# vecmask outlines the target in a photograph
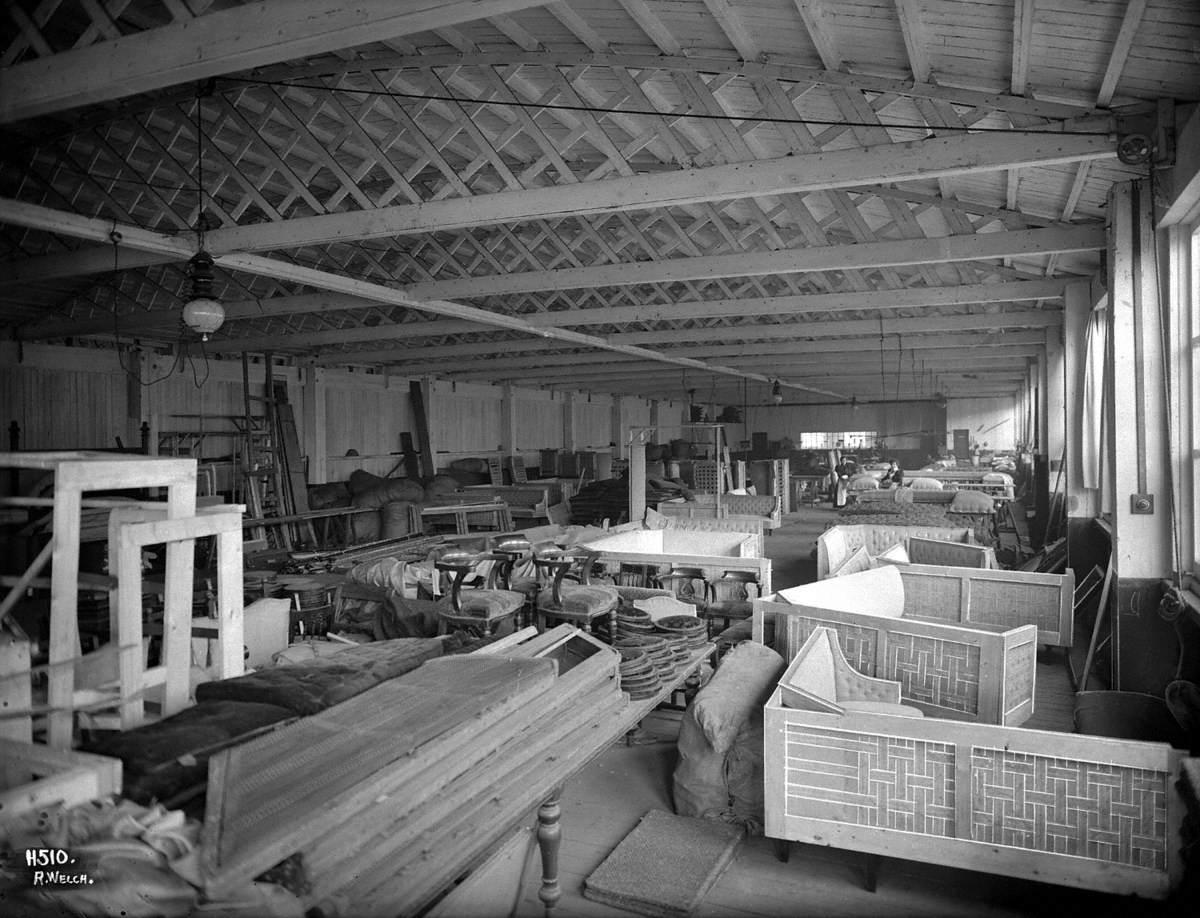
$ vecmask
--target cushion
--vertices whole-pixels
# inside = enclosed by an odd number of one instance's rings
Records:
[[[561,611],[573,614],[600,615],[613,609],[619,604],[619,597],[615,589],[611,587],[577,584],[562,583],[560,593],[562,604]],[[554,606],[553,590],[548,588],[538,593],[537,606],[551,612],[555,611]]]
[[[272,704],[228,701],[216,701],[194,705],[160,721],[118,733],[103,734],[82,747],[82,751],[118,758],[123,762],[123,795],[147,806],[152,800],[168,798],[191,786],[205,782],[208,769],[208,754],[193,754],[189,759],[183,756],[208,747],[216,747],[236,737],[295,716],[293,710]]]
[[[461,614],[488,620],[503,617],[513,613],[525,603],[525,596],[518,592],[501,590],[473,589],[460,592],[460,602]],[[439,604],[439,614],[451,615],[455,614],[450,597],[445,597]]]
[[[313,714],[353,697],[380,683],[416,668],[426,660],[443,655],[443,642],[436,639],[401,638],[375,642],[348,649],[333,656],[262,670],[237,677],[199,684],[196,689],[197,702],[228,700],[256,702],[281,706],[299,715]]]
[[[871,557],[865,546],[860,546],[834,570],[830,571],[830,577],[839,577],[869,569],[871,565]]]
[[[915,491],[939,491],[943,489],[943,483],[937,479],[919,477],[921,478],[915,478],[910,482],[909,487]]]
[[[860,474],[851,478],[847,484],[847,490],[851,491],[878,490],[878,481],[873,475],[867,474]]]
[[[949,512],[966,513],[987,513],[993,510],[993,501],[990,496],[981,492],[972,490],[959,490],[955,495],[949,508]]]
[[[910,563],[910,559],[907,549],[903,542],[898,542],[876,556],[873,560],[875,567],[884,564],[906,564]]]

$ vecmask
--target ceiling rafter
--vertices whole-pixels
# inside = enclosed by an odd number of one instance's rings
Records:
[[[319,0],[265,0],[212,13],[10,66],[5,72],[6,92],[0,96],[0,124],[99,102],[107,102],[189,81],[196,81],[313,54],[352,47],[407,33],[541,5],[545,0],[422,0],[397,6],[392,0],[362,0],[350,6]]]
[[[582,346],[640,355],[653,360],[720,374],[767,381],[761,374],[705,364],[685,358],[674,358],[668,354],[556,328],[535,329],[522,320],[447,301],[416,300],[401,291],[381,285],[339,276],[274,259],[251,255],[222,255],[215,260],[226,269],[238,270],[257,275],[291,280],[313,287],[357,295],[381,303],[477,321],[482,324],[545,337],[578,342]],[[104,222],[0,198],[0,221],[94,239],[105,238],[110,229]],[[177,240],[129,226],[119,228],[135,246],[174,253],[178,257],[187,253]],[[820,390],[823,394],[840,397],[838,393]]]

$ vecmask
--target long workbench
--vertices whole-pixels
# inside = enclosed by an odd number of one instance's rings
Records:
[[[298,731],[289,739],[274,734],[220,755],[211,762],[203,855],[207,892],[220,896],[284,860],[301,864],[305,877],[302,904],[330,916],[419,914],[480,864],[536,812],[543,867],[540,900],[551,910],[560,898],[557,864],[561,790],[570,779],[681,686],[713,650],[710,644],[696,649],[654,696],[634,701],[617,687],[618,657],[611,648],[567,625],[485,654],[495,663],[472,665],[469,656],[434,659],[408,674],[286,729]],[[312,774],[330,761],[327,752],[337,760],[336,772],[317,781]]]

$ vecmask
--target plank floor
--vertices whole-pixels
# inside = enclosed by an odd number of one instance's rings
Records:
[[[863,863],[860,855],[838,849],[793,843],[788,863],[777,861],[771,841],[758,837],[745,840],[736,857],[693,914],[698,918],[793,918],[797,916],[896,918],[900,916],[986,916],[1073,915],[1165,918],[1190,912],[1158,903],[1083,891],[895,858],[885,858],[879,868],[877,890],[870,894],[863,887]],[[672,810],[671,790],[679,714],[659,710],[643,723],[643,744],[613,746],[568,785],[562,796],[561,900],[554,914],[558,918],[624,918],[633,913],[583,898],[584,880],[650,809]],[[542,866],[532,842],[513,914],[525,918],[539,918],[545,913],[537,896]]]
[[[977,916],[1086,915],[1090,918],[1191,915],[1192,909],[893,858],[881,861],[875,893],[864,890],[862,857],[856,853],[813,845],[793,844],[787,864],[776,859],[772,842],[759,837],[747,839],[694,915],[698,918],[724,918],[818,916],[888,918],[903,916]],[[584,880],[650,809],[672,810],[671,791],[679,713],[659,710],[644,721],[640,744],[615,744],[570,783],[562,795],[563,840],[559,866],[562,897],[554,914],[560,918],[623,918],[633,913],[583,898]],[[816,537],[834,513],[815,507],[793,515],[766,540],[767,555],[773,560],[777,588],[815,579],[815,563],[809,556]],[[1038,657],[1035,712],[1026,727],[1067,732],[1073,731],[1072,689],[1062,650],[1046,650]],[[545,914],[538,897],[541,864],[532,842],[512,915],[533,918]],[[508,903],[497,903],[497,915],[506,912]]]

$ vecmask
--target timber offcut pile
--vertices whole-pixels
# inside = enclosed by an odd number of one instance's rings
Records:
[[[305,876],[296,889],[306,908],[319,906],[326,915],[414,914],[427,905],[612,737],[605,729],[628,708],[628,698],[618,689],[618,654],[564,625],[500,655],[469,655],[441,658],[325,711],[218,755],[211,764],[202,853],[206,889],[211,895],[231,890],[297,854]]]

